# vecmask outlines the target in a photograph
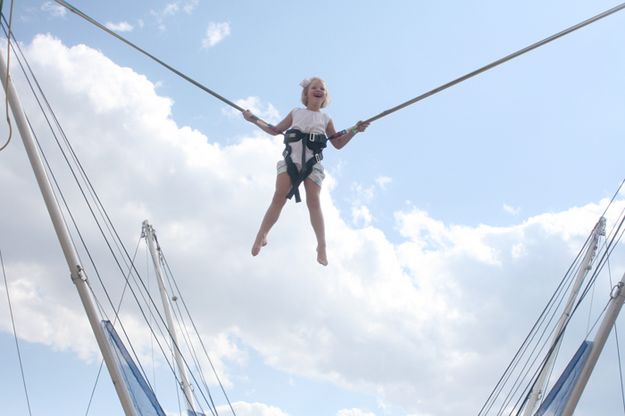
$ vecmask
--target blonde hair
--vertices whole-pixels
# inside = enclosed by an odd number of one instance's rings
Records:
[[[321,103],[321,108],[326,107],[331,101],[329,93],[326,82],[322,79],[318,77],[312,77],[302,81],[300,84],[302,86],[301,101],[304,106],[308,106],[308,97],[307,97],[310,84],[315,80],[320,81],[323,85],[325,89],[325,98],[322,104]]]

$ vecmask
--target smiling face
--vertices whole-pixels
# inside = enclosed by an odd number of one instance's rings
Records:
[[[303,89],[302,94],[302,101],[305,106],[310,110],[314,110],[315,111],[326,106],[328,102],[328,95],[326,90],[326,86],[324,81],[318,78],[313,78],[307,86]]]

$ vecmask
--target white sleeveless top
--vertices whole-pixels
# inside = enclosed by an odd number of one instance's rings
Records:
[[[292,119],[292,123],[290,128],[299,130],[305,133],[326,134],[326,129],[331,117],[325,113],[318,111],[313,111],[303,108],[296,108],[291,111]],[[290,143],[292,150],[291,157],[294,163],[301,167],[302,149],[305,149],[305,160],[310,159],[313,155],[312,151],[305,146],[302,141],[298,141]]]

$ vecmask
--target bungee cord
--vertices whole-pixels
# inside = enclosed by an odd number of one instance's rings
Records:
[[[595,22],[625,9],[625,2],[616,6],[532,44],[516,51],[444,84],[404,102],[381,112],[361,122],[368,123],[378,120],[404,108],[423,100],[502,64],[536,49]],[[156,57],[100,23],[64,0],[53,0],[57,3],[145,55],[189,82],[239,111],[244,112],[243,108],[176,69]],[[349,128],[342,130],[329,137],[328,140],[333,140],[356,128],[358,124]],[[270,126],[270,124],[255,116],[255,122]]]
[[[621,4],[570,27],[508,55],[444,84],[396,106],[386,110],[364,121],[369,123],[379,119],[406,107],[431,96],[500,65],[533,50],[538,48],[588,25],[615,13],[625,8],[625,3]]]
[[[10,78],[10,63],[11,37],[11,33],[14,4],[14,0],[11,0],[10,8],[8,25],[7,48],[7,65],[6,78],[1,82],[8,86]],[[8,131],[8,136],[5,143],[0,146],[0,151],[4,150],[10,143],[12,138],[13,130],[11,121],[9,113],[9,101],[8,94],[5,94],[5,114],[7,123]],[[0,0],[0,15],[3,19],[5,15],[1,13],[3,5],[3,0]]]
[[[614,333],[615,345],[617,354],[617,358],[619,377],[619,382],[621,394],[621,402],[622,400],[624,415],[625,413],[625,388],[621,355],[621,350],[620,346],[618,329],[617,325],[614,325]],[[614,287],[610,262],[609,257],[606,261],[607,263],[610,286]],[[621,210],[621,215],[624,215],[625,209]],[[593,297],[594,295],[594,287],[593,289]]]
[[[152,54],[113,31],[70,4],[63,0],[53,0],[57,3],[96,26],[107,33],[113,36],[124,43],[153,60],[172,72],[199,88],[225,103],[241,112],[245,111],[244,109],[232,101],[205,86],[199,82],[161,60]]]
[[[3,278],[6,294],[9,313],[18,359],[20,371],[28,412],[29,415],[32,416],[32,412],[26,380],[22,356],[15,323],[15,319],[10,294],[10,290],[7,278],[2,252],[0,249],[0,268],[2,271]]]

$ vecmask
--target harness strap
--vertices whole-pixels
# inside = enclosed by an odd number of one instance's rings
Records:
[[[287,173],[291,180],[291,188],[286,197],[290,199],[295,196],[296,203],[301,202],[301,197],[299,191],[299,186],[311,173],[314,165],[323,159],[322,151],[326,146],[327,138],[324,134],[304,133],[296,129],[290,129],[284,133],[284,140],[285,148],[283,155],[287,168]],[[306,147],[313,151],[313,156],[309,159],[305,161],[305,148],[302,149],[301,171],[298,169],[291,156],[292,150],[290,143],[296,142],[301,140],[305,141]]]

